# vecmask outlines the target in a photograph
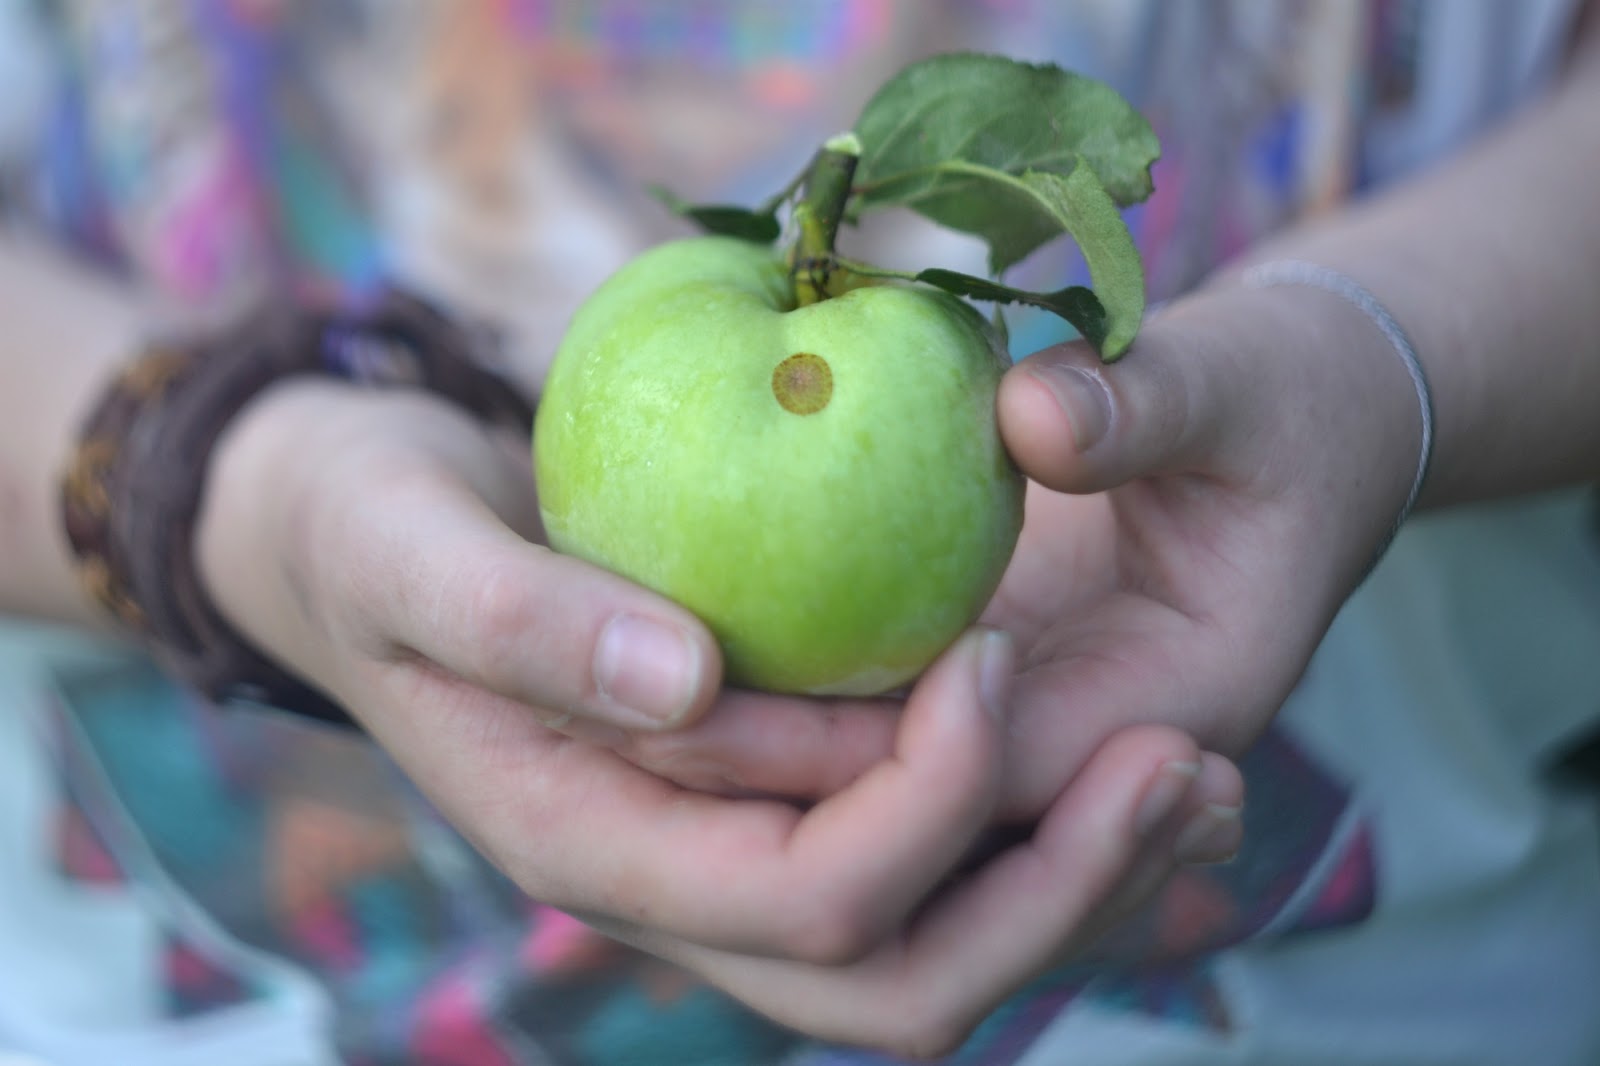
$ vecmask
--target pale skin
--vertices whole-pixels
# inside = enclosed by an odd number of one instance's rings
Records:
[[[1179,862],[1223,859],[1239,845],[1242,784],[1228,759],[1264,728],[1379,545],[1410,484],[1420,431],[1414,394],[1389,345],[1361,314],[1325,292],[1241,289],[1230,272],[1153,320],[1125,360],[1106,369],[1079,345],[1041,351],[1008,374],[998,404],[1005,442],[1031,480],[1024,540],[988,613],[901,701],[817,703],[722,691],[716,649],[701,626],[673,604],[537,545],[536,497],[524,455],[437,400],[298,380],[271,390],[248,408],[219,446],[197,548],[210,593],[243,631],[290,667],[336,694],[466,835],[528,892],[698,973],[779,1020],[822,1037],[920,1055],[948,1049],[1007,994],[1139,904]],[[1368,205],[1283,237],[1252,257],[1301,256],[1344,270],[1376,293],[1412,334],[1435,388],[1438,440],[1426,507],[1600,480],[1600,201],[1591,190],[1600,165],[1600,57],[1592,17],[1563,80],[1547,97],[1465,155]],[[0,609],[109,630],[75,582],[55,517],[56,478],[80,415],[141,333],[146,306],[13,236],[0,253]],[[1038,823],[1032,838],[950,879],[987,827],[1019,819]],[[601,648],[610,621],[623,615],[667,624],[667,640]],[[804,807],[748,795],[754,791],[820,800]]]

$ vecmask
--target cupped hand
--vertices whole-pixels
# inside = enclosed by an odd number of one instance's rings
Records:
[[[1011,633],[1020,651],[1012,712],[1012,762],[1000,816],[1023,821],[1041,816],[1119,731],[1141,723],[1182,729],[1205,750],[1237,755],[1264,729],[1297,680],[1341,603],[1361,579],[1404,501],[1415,470],[1420,432],[1415,397],[1403,367],[1377,329],[1336,298],[1316,291],[1219,286],[1174,305],[1150,323],[1125,358],[1107,367],[1082,343],[1054,347],[1023,361],[1006,375],[997,405],[1007,447],[1029,480],[1024,528],[1012,562],[982,622]],[[812,702],[732,693],[692,730],[634,740],[628,750],[641,764],[702,787],[820,796],[841,787],[887,751],[898,711],[894,701],[837,701],[820,713]]]
[[[457,828],[530,895],[693,970],[759,1009],[807,1033],[913,1053],[949,1045],[1034,972],[1083,943],[1169,871],[1183,826],[1205,809],[1238,804],[1238,774],[1174,729],[1133,730],[1116,737],[1031,839],[998,852],[984,844],[1010,771],[1009,691],[1016,672],[1012,638],[991,628],[969,632],[919,681],[896,716],[880,757],[815,803],[712,795],[671,782],[622,756],[646,724],[659,730],[692,723],[715,700],[721,672],[715,645],[694,617],[648,592],[538,545],[537,508],[523,441],[500,441],[440,400],[305,381],[283,386],[255,402],[225,438],[215,458],[199,540],[202,573],[223,612],[264,650],[339,699]],[[630,639],[652,624],[667,635],[617,649],[607,642],[619,625]]]
[[[1018,752],[1050,753],[1018,765],[1012,802],[1020,811],[1038,809],[1108,734],[1133,722],[1158,722],[1181,728],[1206,749],[1237,755],[1260,735],[1298,680],[1336,613],[1375,559],[1407,495],[1416,467],[1421,424],[1409,377],[1381,334],[1354,309],[1323,292],[1222,287],[1191,298],[1152,323],[1142,344],[1122,362],[1105,367],[1083,345],[1065,345],[1026,360],[1007,377],[998,405],[1008,449],[1031,480],[1023,540],[985,619],[1014,633],[1027,650],[1016,696]]]

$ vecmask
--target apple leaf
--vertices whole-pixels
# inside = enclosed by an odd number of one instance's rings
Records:
[[[1043,245],[1065,234],[1077,241],[1090,272],[1094,305],[1082,295],[1038,294],[1028,301],[1068,318],[1110,361],[1128,348],[1143,318],[1145,291],[1142,262],[1119,208],[1145,200],[1152,191],[1150,169],[1161,151],[1150,124],[1110,86],[1055,66],[1027,64],[996,55],[961,54],[938,56],[906,68],[883,86],[866,106],[855,128],[862,150],[849,211],[852,218],[881,207],[904,206],[941,225],[982,238],[989,246],[989,267],[996,278]],[[1019,292],[991,282],[995,292]]]
[[[1053,65],[1033,65],[994,55],[947,54],[908,66],[884,85],[866,105],[854,129],[864,147],[857,177],[861,209],[913,201],[917,210],[941,224],[940,209],[949,202],[940,188],[953,179],[935,168],[957,159],[1015,175],[1031,170],[1066,174],[1085,160],[1118,206],[1143,202],[1152,192],[1150,168],[1160,154],[1159,142],[1146,119],[1110,86]]]
[[[781,233],[776,204],[763,210],[752,210],[734,205],[696,205],[683,200],[664,187],[655,184],[649,188],[650,193],[673,213],[693,222],[706,232],[766,244],[776,241]]]
[[[1139,253],[1117,209],[1088,166],[1081,163],[1067,175],[1030,171],[1016,177],[974,164],[951,162],[943,167],[973,183],[968,197],[972,214],[988,219],[993,262],[1008,263],[1038,245],[1039,233],[1070,233],[1079,245],[1089,270],[1098,315],[1085,315],[1081,296],[1065,300],[1053,293],[1050,302],[1026,301],[1059,313],[1085,334],[1108,362],[1124,353],[1142,322],[1145,302],[1145,284]],[[1085,329],[1085,319],[1098,319],[1099,325]],[[1016,292],[996,283],[995,291]]]
[[[1050,311],[1072,324],[1088,342],[1103,353],[1109,362],[1122,353],[1106,354],[1107,318],[1103,305],[1090,289],[1082,286],[1072,286],[1050,293],[1037,293],[1012,288],[988,279],[940,268],[930,268],[915,274],[915,280],[932,285],[958,296],[1001,304],[1025,304]]]
[[[961,53],[937,56],[907,67],[880,88],[865,107],[854,129],[827,142],[804,173],[758,207],[689,204],[660,186],[651,190],[670,210],[710,232],[770,245],[783,233],[779,213],[787,204],[800,235],[790,258],[810,270],[831,263],[865,276],[915,277],[960,295],[996,304],[1024,303],[1050,310],[1073,324],[1110,362],[1126,351],[1141,325],[1146,297],[1142,262],[1119,209],[1146,199],[1152,192],[1151,170],[1160,147],[1150,125],[1113,87],[1053,65],[1023,63],[1002,56]],[[833,250],[839,221],[854,221],[867,211],[898,205],[946,227],[977,236],[988,244],[991,280],[934,268],[916,275],[845,262]],[[1074,287],[1051,293],[1029,293],[1001,283],[1004,271],[1063,234],[1075,239],[1087,264],[1092,288]],[[804,305],[808,281],[795,277],[797,296]],[[816,298],[827,298],[825,270]]]

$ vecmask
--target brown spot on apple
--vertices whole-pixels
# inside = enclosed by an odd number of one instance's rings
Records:
[[[822,410],[830,402],[833,390],[833,377],[830,365],[819,355],[802,352],[791,355],[781,361],[773,371],[771,386],[778,403],[787,411],[801,415],[809,415]]]

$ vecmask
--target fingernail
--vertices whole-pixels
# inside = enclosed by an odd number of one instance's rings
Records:
[[[1197,778],[1200,770],[1199,763],[1183,761],[1169,761],[1163,765],[1141,799],[1134,818],[1134,830],[1139,837],[1146,837],[1175,810]]]
[[[1237,853],[1240,827],[1241,811],[1240,807],[1209,804],[1195,815],[1174,841],[1174,856],[1178,862],[1186,864],[1216,863],[1225,861]]]
[[[553,719],[547,720],[542,723],[547,727],[566,736],[598,747],[615,748],[621,747],[629,741],[629,734],[616,726],[569,714],[565,714]]]
[[[1076,449],[1080,453],[1086,452],[1104,437],[1110,425],[1112,411],[1110,397],[1103,383],[1094,375],[1080,367],[1047,363],[1038,367],[1033,373],[1053,394],[1068,420]]]
[[[997,719],[1004,719],[1014,675],[1013,641],[1009,634],[1000,630],[990,630],[983,636],[979,654],[978,681],[980,698],[986,710]]]
[[[689,710],[698,691],[703,667],[698,647],[679,628],[627,613],[612,617],[601,634],[593,666],[595,683],[602,697],[612,705],[614,722],[627,727],[655,727],[672,724]]]
[[[660,775],[690,786],[710,786],[719,784],[737,788],[744,787],[736,772],[725,763],[704,756],[692,755],[683,758],[645,767]]]

